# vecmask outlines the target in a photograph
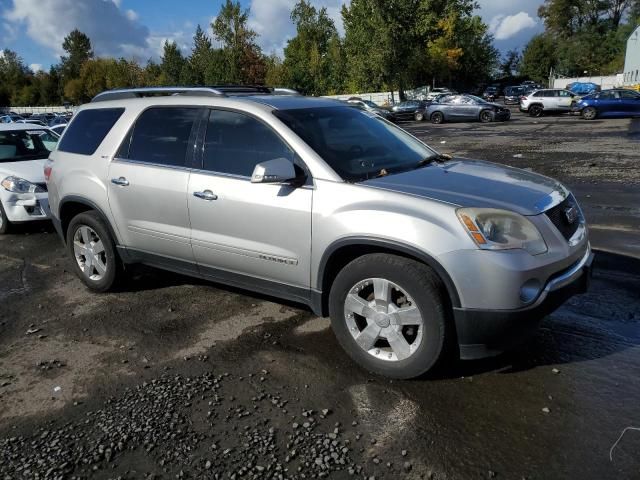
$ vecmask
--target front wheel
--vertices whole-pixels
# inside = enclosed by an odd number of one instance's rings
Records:
[[[582,118],[586,120],[594,120],[597,116],[597,110],[593,107],[587,107],[582,110],[581,115],[582,113]]]
[[[540,106],[538,105],[534,105],[529,108],[529,112],[530,116],[534,117],[538,117],[542,116],[543,110],[544,109]]]
[[[79,214],[71,220],[67,232],[67,247],[69,255],[72,259],[74,270],[77,275],[90,290],[97,292],[105,292],[113,289],[122,276],[122,264],[116,252],[114,241],[102,219],[96,212],[90,211]]]
[[[493,116],[491,112],[488,110],[483,110],[480,114],[480,121],[483,123],[489,123],[493,120]]]
[[[444,121],[444,117],[442,113],[440,112],[436,112],[431,115],[431,122],[434,124],[442,124]]]
[[[0,203],[0,234],[5,234],[9,233],[11,227],[10,222],[7,216],[3,206],[1,202]]]
[[[369,371],[392,378],[406,379],[420,376],[434,367],[443,356],[447,331],[446,303],[441,282],[430,268],[418,262],[390,254],[369,254],[358,258],[347,265],[337,276],[330,291],[329,305],[332,327],[340,344],[354,361]]]

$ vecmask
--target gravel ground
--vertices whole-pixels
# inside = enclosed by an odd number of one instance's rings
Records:
[[[402,383],[374,377],[356,367],[339,348],[325,320],[298,306],[147,268],[136,268],[129,283],[117,294],[90,295],[69,271],[63,249],[49,225],[31,225],[0,239],[0,427],[0,478],[217,478],[224,479],[302,478],[565,479],[640,479],[640,433],[630,429],[610,454],[610,450],[626,426],[640,426],[640,298],[640,204],[637,162],[640,130],[634,120],[584,122],[564,117],[529,118],[516,113],[511,123],[486,125],[409,123],[404,126],[443,152],[512,164],[557,177],[572,188],[585,208],[598,254],[591,292],[575,298],[545,320],[537,337],[519,350],[488,361],[459,363],[429,378]]]

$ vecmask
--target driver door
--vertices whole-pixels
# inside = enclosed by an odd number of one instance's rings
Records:
[[[242,275],[290,286],[310,288],[311,212],[313,190],[311,185],[296,187],[280,184],[250,183],[255,164],[278,158],[285,158],[296,164],[296,157],[292,149],[263,121],[247,114],[233,111],[212,109],[200,134],[203,143],[202,158],[197,161],[200,168],[191,172],[187,194],[193,252],[201,274],[213,279],[233,283],[234,275]]]

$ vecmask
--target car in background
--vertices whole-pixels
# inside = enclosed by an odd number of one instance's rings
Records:
[[[513,104],[517,105],[520,103],[520,99],[523,95],[525,91],[525,87],[521,86],[510,86],[505,88],[504,104],[506,105]]]
[[[586,120],[593,120],[597,118],[618,118],[640,116],[640,93],[632,90],[620,89],[606,90],[583,97],[573,105],[572,112],[579,114]]]
[[[12,224],[40,220],[45,220],[49,218],[49,209],[47,189],[44,176],[44,165],[51,151],[55,149],[59,136],[45,128],[32,125],[14,122],[0,125],[0,234],[4,234],[10,231]]]
[[[544,89],[537,90],[528,95],[521,97],[520,102],[520,111],[527,112],[534,117],[539,117],[548,112],[570,112],[575,94],[565,89]]]
[[[45,127],[48,125],[47,124],[37,119],[35,119],[30,117],[28,118],[16,121],[15,123],[19,123],[36,125]]]
[[[9,114],[0,116],[0,124],[8,124],[17,122],[21,120],[24,120],[24,117],[20,115],[13,113]]]
[[[425,117],[435,124],[440,124],[445,122],[466,121],[479,121],[483,123],[488,123],[494,121],[505,121],[510,119],[512,113],[509,109],[493,103],[488,102],[481,98],[470,95],[451,95],[441,99],[436,103],[431,104],[426,110]]]
[[[421,121],[425,119],[424,114],[425,110],[429,104],[429,102],[422,100],[406,100],[408,101],[400,102],[392,107],[391,111],[396,120],[412,120]]]
[[[395,117],[392,112],[381,107],[374,102],[370,100],[365,100],[361,98],[357,97],[352,97],[347,100],[347,103],[351,105],[358,106],[363,110],[371,112],[376,114],[390,121],[394,121]]]
[[[59,124],[52,127],[49,127],[49,129],[58,135],[61,136],[68,124],[64,123],[66,124]]]
[[[443,87],[441,88],[434,88],[430,90],[426,97],[427,102],[428,101],[433,101],[440,97],[444,95],[449,95],[453,93],[450,89]]]
[[[70,119],[71,118],[66,116],[60,115],[55,115],[48,123],[49,126],[53,126],[65,124],[69,123]]]
[[[482,99],[489,101],[493,101],[499,97],[499,88],[496,86],[490,86],[485,89],[485,90],[482,95]]]

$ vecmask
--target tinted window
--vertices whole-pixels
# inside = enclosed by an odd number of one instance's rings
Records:
[[[273,112],[279,118],[312,148],[343,178],[349,181],[356,181],[423,167],[435,153],[426,146],[399,128],[377,116],[370,113],[344,107],[324,107],[320,108],[281,110]]]
[[[625,99],[631,99],[640,100],[640,94],[632,91],[620,90],[622,91],[618,91],[620,98]]]
[[[611,91],[607,91],[599,94],[598,99],[603,100],[611,100],[616,99],[616,97],[615,92]]]
[[[0,163],[7,162],[14,162],[38,159],[46,159],[49,155],[50,151],[54,149],[57,141],[56,136],[44,130],[9,130],[7,131],[0,131]]]
[[[193,125],[200,110],[196,108],[181,108],[159,107],[148,109],[142,113],[135,124],[129,147],[128,158],[139,161],[171,166],[184,166],[190,137]]]
[[[292,151],[271,128],[253,117],[239,113],[220,110],[212,110],[210,114],[206,132],[203,165],[204,170],[250,177],[252,174],[255,166],[259,163],[278,158],[286,158],[293,162],[294,156]]]
[[[113,126],[125,110],[122,108],[111,108],[109,109],[97,109],[83,110],[75,116],[74,120],[68,128],[63,140],[59,143],[58,150],[75,154],[90,155],[94,154],[97,149]]]

